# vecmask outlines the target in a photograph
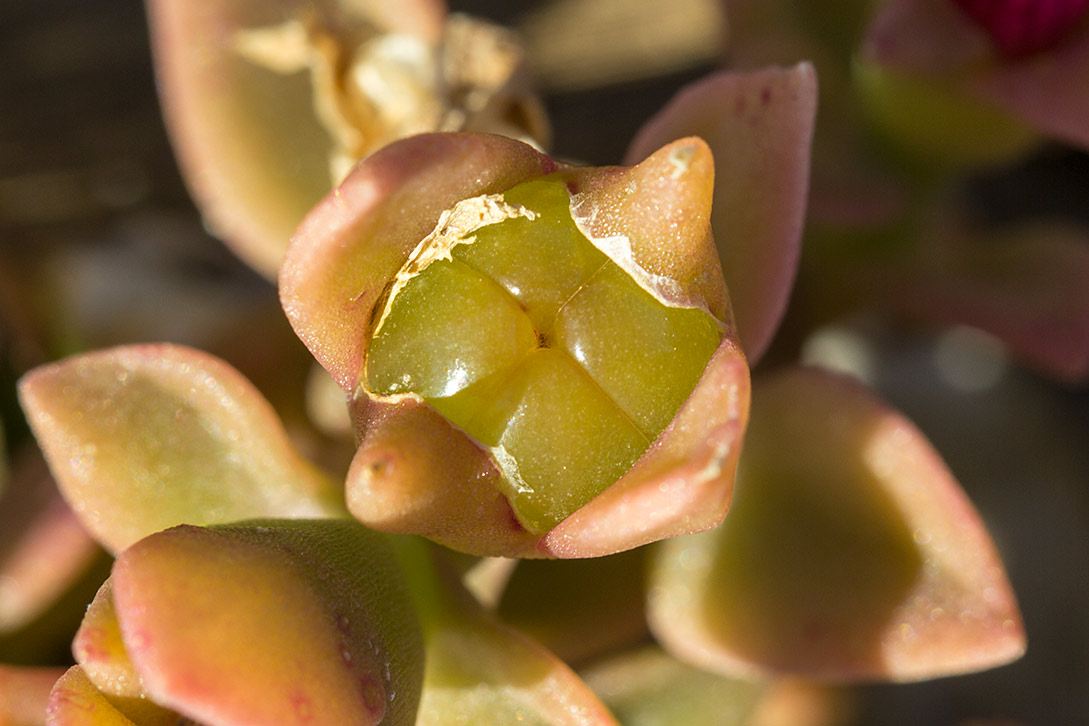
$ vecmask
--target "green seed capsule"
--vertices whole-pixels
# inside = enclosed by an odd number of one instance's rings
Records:
[[[422,245],[402,271],[383,308],[368,351],[364,378],[369,392],[381,396],[414,393],[492,451],[507,480],[506,495],[523,526],[538,534],[550,529],[622,476],[665,428],[691,392],[723,336],[723,326],[703,309],[669,307],[639,285],[632,275],[595,246],[579,231],[570,214],[570,199],[562,181],[546,178],[517,186],[502,196],[508,213],[436,248]]]

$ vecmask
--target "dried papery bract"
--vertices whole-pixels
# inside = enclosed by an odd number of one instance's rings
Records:
[[[242,259],[269,277],[275,277],[292,231],[307,212],[359,159],[393,140],[419,132],[462,129],[506,134],[546,144],[549,131],[542,107],[528,82],[521,47],[509,31],[465,16],[447,14],[443,0],[407,0],[396,3],[338,0],[314,3],[297,0],[213,0],[197,3],[148,0],[157,72],[166,120],[189,185],[210,226]]]
[[[983,669],[1015,660],[1024,651],[1024,635],[1016,603],[997,554],[975,511],[935,452],[912,425],[858,384],[814,369],[792,369],[756,383],[753,414],[738,474],[737,496],[729,517],[717,530],[659,544],[651,577],[650,617],[653,631],[666,647],[684,660],[728,674],[785,673],[834,680],[875,679],[909,681]]]
[[[726,514],[733,469],[748,409],[748,368],[738,346],[709,226],[714,164],[705,143],[687,138],[664,147],[635,167],[581,168],[561,166],[525,145],[496,136],[436,134],[400,141],[369,157],[302,223],[289,250],[281,277],[281,299],[297,333],[348,394],[361,443],[348,477],[347,504],[356,517],[384,531],[421,534],[458,549],[479,554],[569,557],[595,556],[715,525]],[[563,458],[597,482],[576,492],[548,472],[563,472]],[[704,356],[685,384],[675,384],[691,356]],[[653,351],[676,340],[677,357]],[[506,411],[522,411],[517,429]],[[464,350],[467,340],[492,351]],[[564,379],[576,389],[543,384]],[[643,344],[652,327],[664,332]]]
[[[295,517],[344,516],[339,486],[301,457],[294,449],[275,412],[247,380],[219,359],[191,349],[167,344],[122,347],[77,356],[33,370],[20,382],[20,399],[60,488],[88,530],[111,551],[117,552],[149,534],[180,523],[211,524],[263,516]]]
[[[110,578],[90,609],[73,649],[80,664],[55,687],[49,706],[54,723],[109,723],[109,719],[80,721],[89,704],[101,712],[143,723],[176,723],[179,716],[212,726],[246,723],[269,725],[306,723],[369,724],[414,724],[423,670],[423,644],[409,593],[384,538],[351,521],[258,520],[212,529],[182,526],[148,537],[120,554]]]

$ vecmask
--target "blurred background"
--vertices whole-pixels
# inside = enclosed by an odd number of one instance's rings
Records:
[[[143,6],[139,0],[0,1],[0,408],[8,451],[15,452],[27,436],[14,395],[15,379],[32,366],[80,350],[130,342],[173,341],[214,350],[262,384],[261,357],[279,349],[304,370],[309,359],[282,320],[274,286],[241,263],[205,230],[181,179],[160,117]],[[990,672],[906,686],[878,685],[857,688],[856,723],[905,724],[1007,723],[1064,725],[1089,722],[1089,387],[1051,382],[1012,363],[997,343],[968,329],[941,330],[902,325],[877,313],[862,313],[821,329],[801,348],[810,360],[833,363],[861,374],[918,424],[944,456],[985,519],[1001,551],[1022,608],[1028,634],[1028,654],[1017,663]],[[669,21],[653,21],[664,5],[653,1],[509,2],[474,0],[450,5],[522,30],[536,67],[554,130],[553,152],[562,157],[600,164],[618,163],[635,131],[683,85],[720,64],[722,38],[713,7],[700,0],[673,0]],[[1052,144],[1019,163],[966,179],[963,193],[978,213],[998,223],[1037,214],[1059,215],[1089,226],[1089,156]]]

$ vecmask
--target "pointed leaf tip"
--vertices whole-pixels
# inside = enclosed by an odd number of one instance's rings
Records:
[[[659,146],[679,136],[696,135],[706,141],[714,155],[714,203],[710,220],[739,334],[747,356],[755,363],[769,344],[785,310],[795,276],[807,199],[811,142],[817,102],[817,81],[813,65],[802,63],[786,69],[770,68],[749,72],[721,71],[685,87],[655,116],[644,125],[631,144],[626,158],[630,162],[643,157]]]

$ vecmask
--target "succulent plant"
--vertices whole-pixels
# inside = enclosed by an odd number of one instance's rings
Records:
[[[841,723],[852,719],[841,684],[930,680],[1008,664],[1025,652],[1025,627],[998,551],[977,511],[925,434],[866,384],[794,360],[810,327],[871,293],[923,317],[934,304],[989,323],[1030,362],[1072,380],[1088,370],[1083,249],[1033,235],[984,255],[973,230],[950,223],[948,187],[975,164],[1020,153],[1044,134],[1080,144],[1081,100],[1047,98],[1054,115],[1041,124],[1010,85],[1081,52],[1084,3],[1070,2],[1036,25],[1011,22],[1014,4],[907,0],[836,5],[856,33],[810,6],[730,1],[733,60],[744,65],[784,47],[814,51],[825,103],[840,111],[815,132],[816,70],[800,56],[777,58],[788,66],[715,72],[683,89],[634,136],[622,165],[589,167],[546,154],[548,127],[514,35],[424,0],[393,6],[361,1],[190,4],[149,0],[166,119],[194,195],[210,225],[245,262],[279,283],[279,299],[293,331],[325,371],[308,384],[339,409],[327,431],[352,458],[311,461],[316,430],[294,409],[291,422],[231,362],[180,344],[128,344],[69,356],[25,372],[17,388],[21,406],[55,481],[40,475],[41,503],[0,511],[0,659],[13,662],[44,626],[73,639],[71,668],[0,665],[0,724],[503,724]],[[982,65],[949,67],[910,55],[894,19],[910,20],[926,50],[943,34],[966,32]],[[275,351],[256,368],[293,393],[308,385]],[[77,631],[47,615],[66,590],[86,608]],[[800,300],[790,305],[808,199],[812,201]],[[1,484],[31,492],[21,466],[0,462]],[[830,194],[829,178],[862,180],[857,200]],[[943,133],[917,127],[905,107],[931,111]],[[911,245],[933,220],[935,248]],[[115,558],[107,579],[98,557],[95,541]],[[70,565],[40,577],[42,557]],[[860,53],[842,42],[869,27]],[[782,32],[792,43],[760,43],[763,32]]]

